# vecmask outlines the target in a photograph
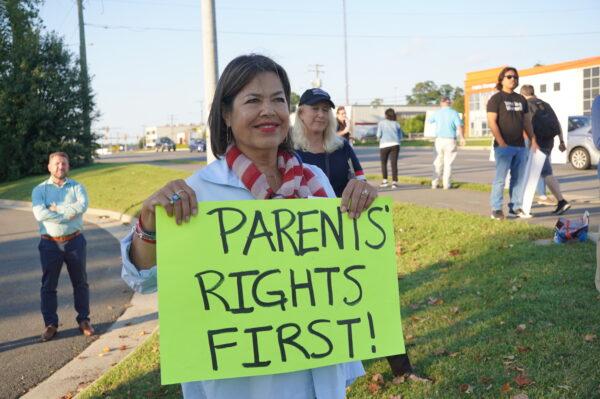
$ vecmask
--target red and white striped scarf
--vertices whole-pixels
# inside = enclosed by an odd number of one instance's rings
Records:
[[[256,167],[252,161],[248,158],[234,145],[230,145],[225,154],[225,158],[229,167],[240,179],[244,185],[256,199],[260,199],[283,198],[287,199],[296,198],[306,198],[310,196],[323,197],[327,197],[327,194],[316,175],[307,167],[301,164],[297,158],[292,154],[286,151],[279,150],[277,157],[277,164],[283,180],[281,187],[275,192],[270,188],[265,175]]]

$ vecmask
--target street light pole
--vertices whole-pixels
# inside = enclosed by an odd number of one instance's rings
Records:
[[[91,137],[90,103],[89,98],[89,80],[87,68],[87,62],[83,12],[82,0],[77,0],[78,14],[79,28],[80,50],[79,59],[80,57],[80,74],[81,94],[82,108],[83,128],[83,132],[86,137]]]
[[[347,35],[346,12],[346,1],[342,0],[343,12],[343,19],[344,41],[344,51],[345,73],[345,99],[346,105],[350,105],[349,98],[349,94],[348,71],[348,60],[347,39]]]
[[[208,117],[218,78],[218,63],[217,48],[216,21],[214,0],[201,0],[202,6],[202,29],[203,51],[204,79],[204,103],[203,101],[204,111],[203,113],[205,125],[208,129]],[[214,162],[215,158],[211,151],[210,140],[207,140],[207,163]]]

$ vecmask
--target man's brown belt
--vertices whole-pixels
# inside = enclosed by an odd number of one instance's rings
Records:
[[[68,241],[76,237],[80,234],[80,230],[68,235],[56,237],[52,237],[52,236],[46,234],[42,234],[41,237],[44,239],[53,241],[62,242]]]

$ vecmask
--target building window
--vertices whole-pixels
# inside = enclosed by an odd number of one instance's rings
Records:
[[[541,93],[545,93],[546,91],[546,84],[542,84],[541,86],[540,84],[540,91]]]
[[[487,122],[483,121],[481,125],[482,129],[482,136],[486,136],[490,135],[490,129],[488,127]]]
[[[588,116],[591,112],[591,105],[594,99],[600,92],[600,67],[594,67],[588,68],[583,70],[583,114]]]
[[[469,109],[472,111],[478,111],[480,108],[480,98],[478,94],[471,94],[470,96],[469,105]]]
[[[560,91],[560,82],[555,82],[553,86],[554,86],[554,91]]]

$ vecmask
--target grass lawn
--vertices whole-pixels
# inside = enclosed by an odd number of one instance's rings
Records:
[[[434,383],[408,382],[394,384],[386,360],[365,361],[367,375],[356,381],[348,391],[347,398],[389,398],[394,394],[405,398],[510,398],[523,392],[531,398],[585,398],[600,397],[600,339],[600,297],[594,288],[595,246],[589,242],[566,245],[537,246],[533,240],[551,237],[551,230],[518,222],[499,222],[473,215],[397,203],[394,214],[398,260],[398,270],[404,330],[408,353],[417,373],[433,379]],[[180,396],[179,386],[160,387],[157,337],[153,336],[150,341],[81,394],[80,398],[153,397],[176,398]],[[374,374],[382,374],[383,383],[372,383]]]
[[[491,192],[491,184],[471,183],[465,182],[461,182],[453,181],[451,184],[453,188],[457,188],[475,191],[486,192]],[[431,177],[417,176],[398,176],[399,183],[412,184],[422,185],[430,187],[432,181]],[[365,176],[369,182],[375,186],[379,185],[382,180],[382,175],[378,174],[369,174]]]
[[[91,166],[71,170],[70,177],[85,185],[90,201],[89,207],[113,210],[131,215],[135,215],[141,207],[141,203],[155,191],[169,181],[174,179],[187,177],[191,173],[163,167],[139,164],[96,164]],[[12,182],[0,184],[0,198],[25,201],[31,201],[31,192],[34,186],[47,179],[48,175],[30,177]]]

